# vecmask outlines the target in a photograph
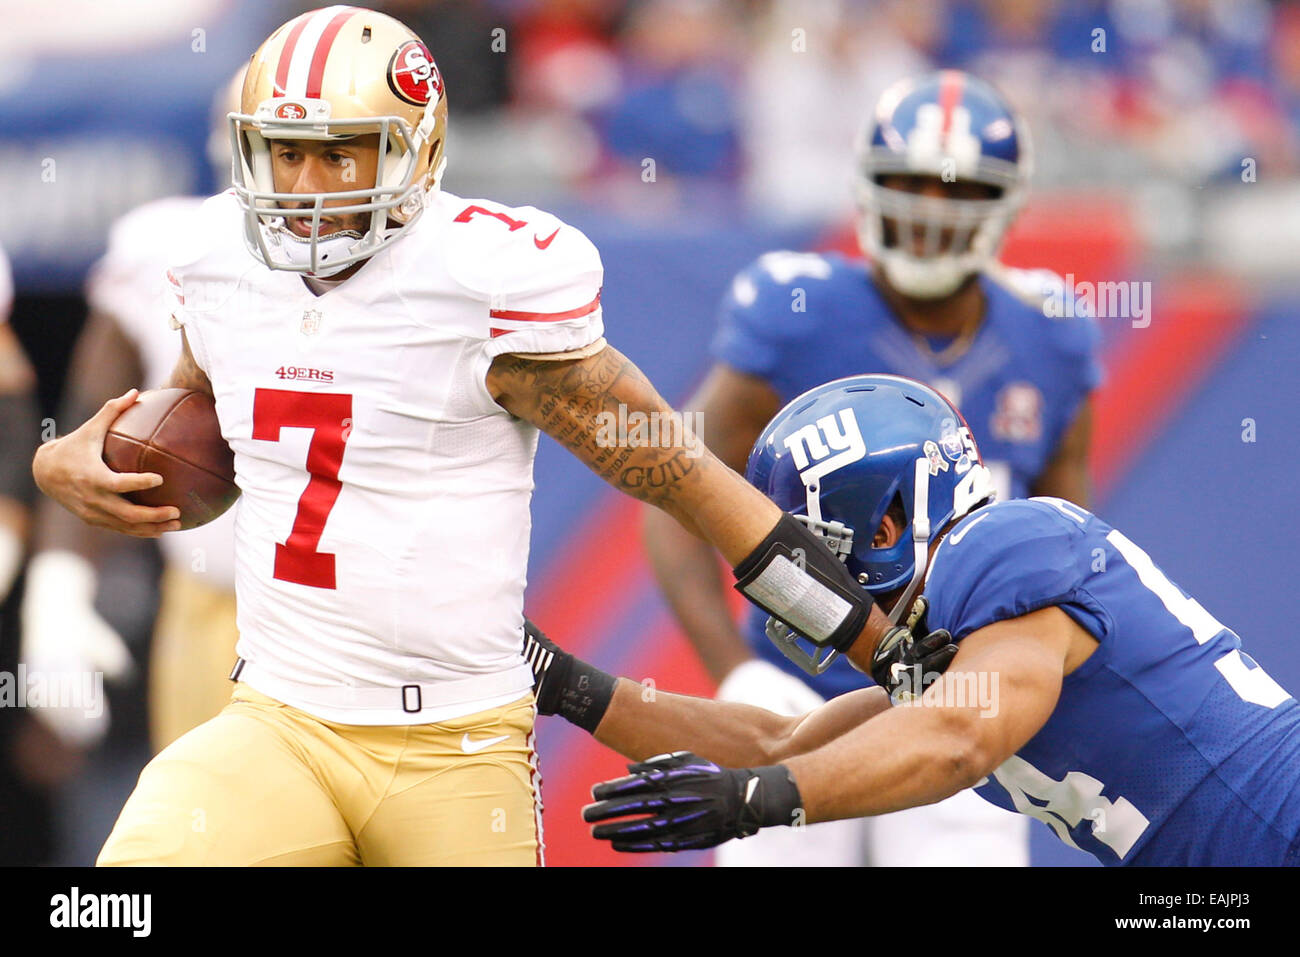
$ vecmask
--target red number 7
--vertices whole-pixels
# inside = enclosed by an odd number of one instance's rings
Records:
[[[477,205],[472,205],[461,211],[452,222],[465,223],[470,222],[473,216],[477,214],[497,218],[508,226],[510,231],[514,231],[527,225],[527,221],[518,220],[498,211],[493,211]]]
[[[295,521],[285,543],[276,545],[273,577],[279,580],[326,589],[335,589],[335,554],[316,551],[326,522],[342,487],[338,475],[351,425],[352,396],[347,394],[325,394],[261,388],[255,390],[252,439],[279,442],[281,428],[307,428],[313,431],[304,466],[311,477],[299,500]]]

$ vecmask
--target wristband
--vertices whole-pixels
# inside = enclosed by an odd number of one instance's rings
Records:
[[[792,515],[783,512],[781,519],[760,544],[735,567],[736,589],[772,616],[820,647],[829,646],[840,652],[846,652],[861,634],[875,604],[871,595],[856,582],[851,573],[820,537]]]

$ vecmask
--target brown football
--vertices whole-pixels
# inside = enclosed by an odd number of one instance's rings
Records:
[[[103,459],[109,467],[118,472],[152,472],[163,476],[163,483],[154,488],[128,493],[127,497],[137,504],[154,507],[171,505],[180,509],[183,530],[209,523],[230,508],[240,493],[234,482],[234,456],[222,436],[213,400],[201,392],[173,388],[141,392],[137,402],[117,417],[104,440]]]

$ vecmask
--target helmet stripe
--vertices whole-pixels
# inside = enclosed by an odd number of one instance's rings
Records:
[[[277,69],[272,95],[277,97],[286,95],[286,86],[288,81],[290,64],[296,46],[309,18],[302,15],[293,26],[282,49]]]
[[[941,131],[945,151],[947,147],[947,137],[951,128],[953,110],[961,100],[964,84],[964,76],[961,71],[953,70],[946,70],[941,73],[939,96],[939,104],[942,110],[942,124]]]
[[[286,50],[284,56],[289,57],[286,82],[284,86],[285,95],[293,97],[308,97],[308,82],[323,35],[336,18],[344,13],[350,15],[354,8],[335,5],[304,16],[304,26],[292,51]],[[325,44],[325,53],[327,53],[329,44]],[[281,66],[285,63],[282,57]]]
[[[325,28],[316,47],[311,63],[306,92],[306,98],[319,98],[326,62],[334,40],[346,21],[359,11],[355,8],[346,8],[342,12],[333,17]]]

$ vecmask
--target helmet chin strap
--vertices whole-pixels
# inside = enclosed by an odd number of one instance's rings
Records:
[[[891,622],[897,625],[910,608],[915,594],[924,577],[928,560],[928,548],[931,535],[931,529],[928,513],[929,464],[927,458],[918,458],[915,463],[914,502],[914,513],[912,527],[914,542],[914,570],[910,582],[889,613]]]
[[[309,266],[313,264],[313,250],[315,250],[317,270],[313,275],[319,278],[326,277],[347,267],[346,263],[331,270],[331,262],[345,257],[352,252],[363,237],[357,230],[346,230],[325,236],[316,236],[314,244],[311,238],[298,236],[289,229],[283,219],[265,227],[278,242],[278,247],[286,261],[296,266]]]

